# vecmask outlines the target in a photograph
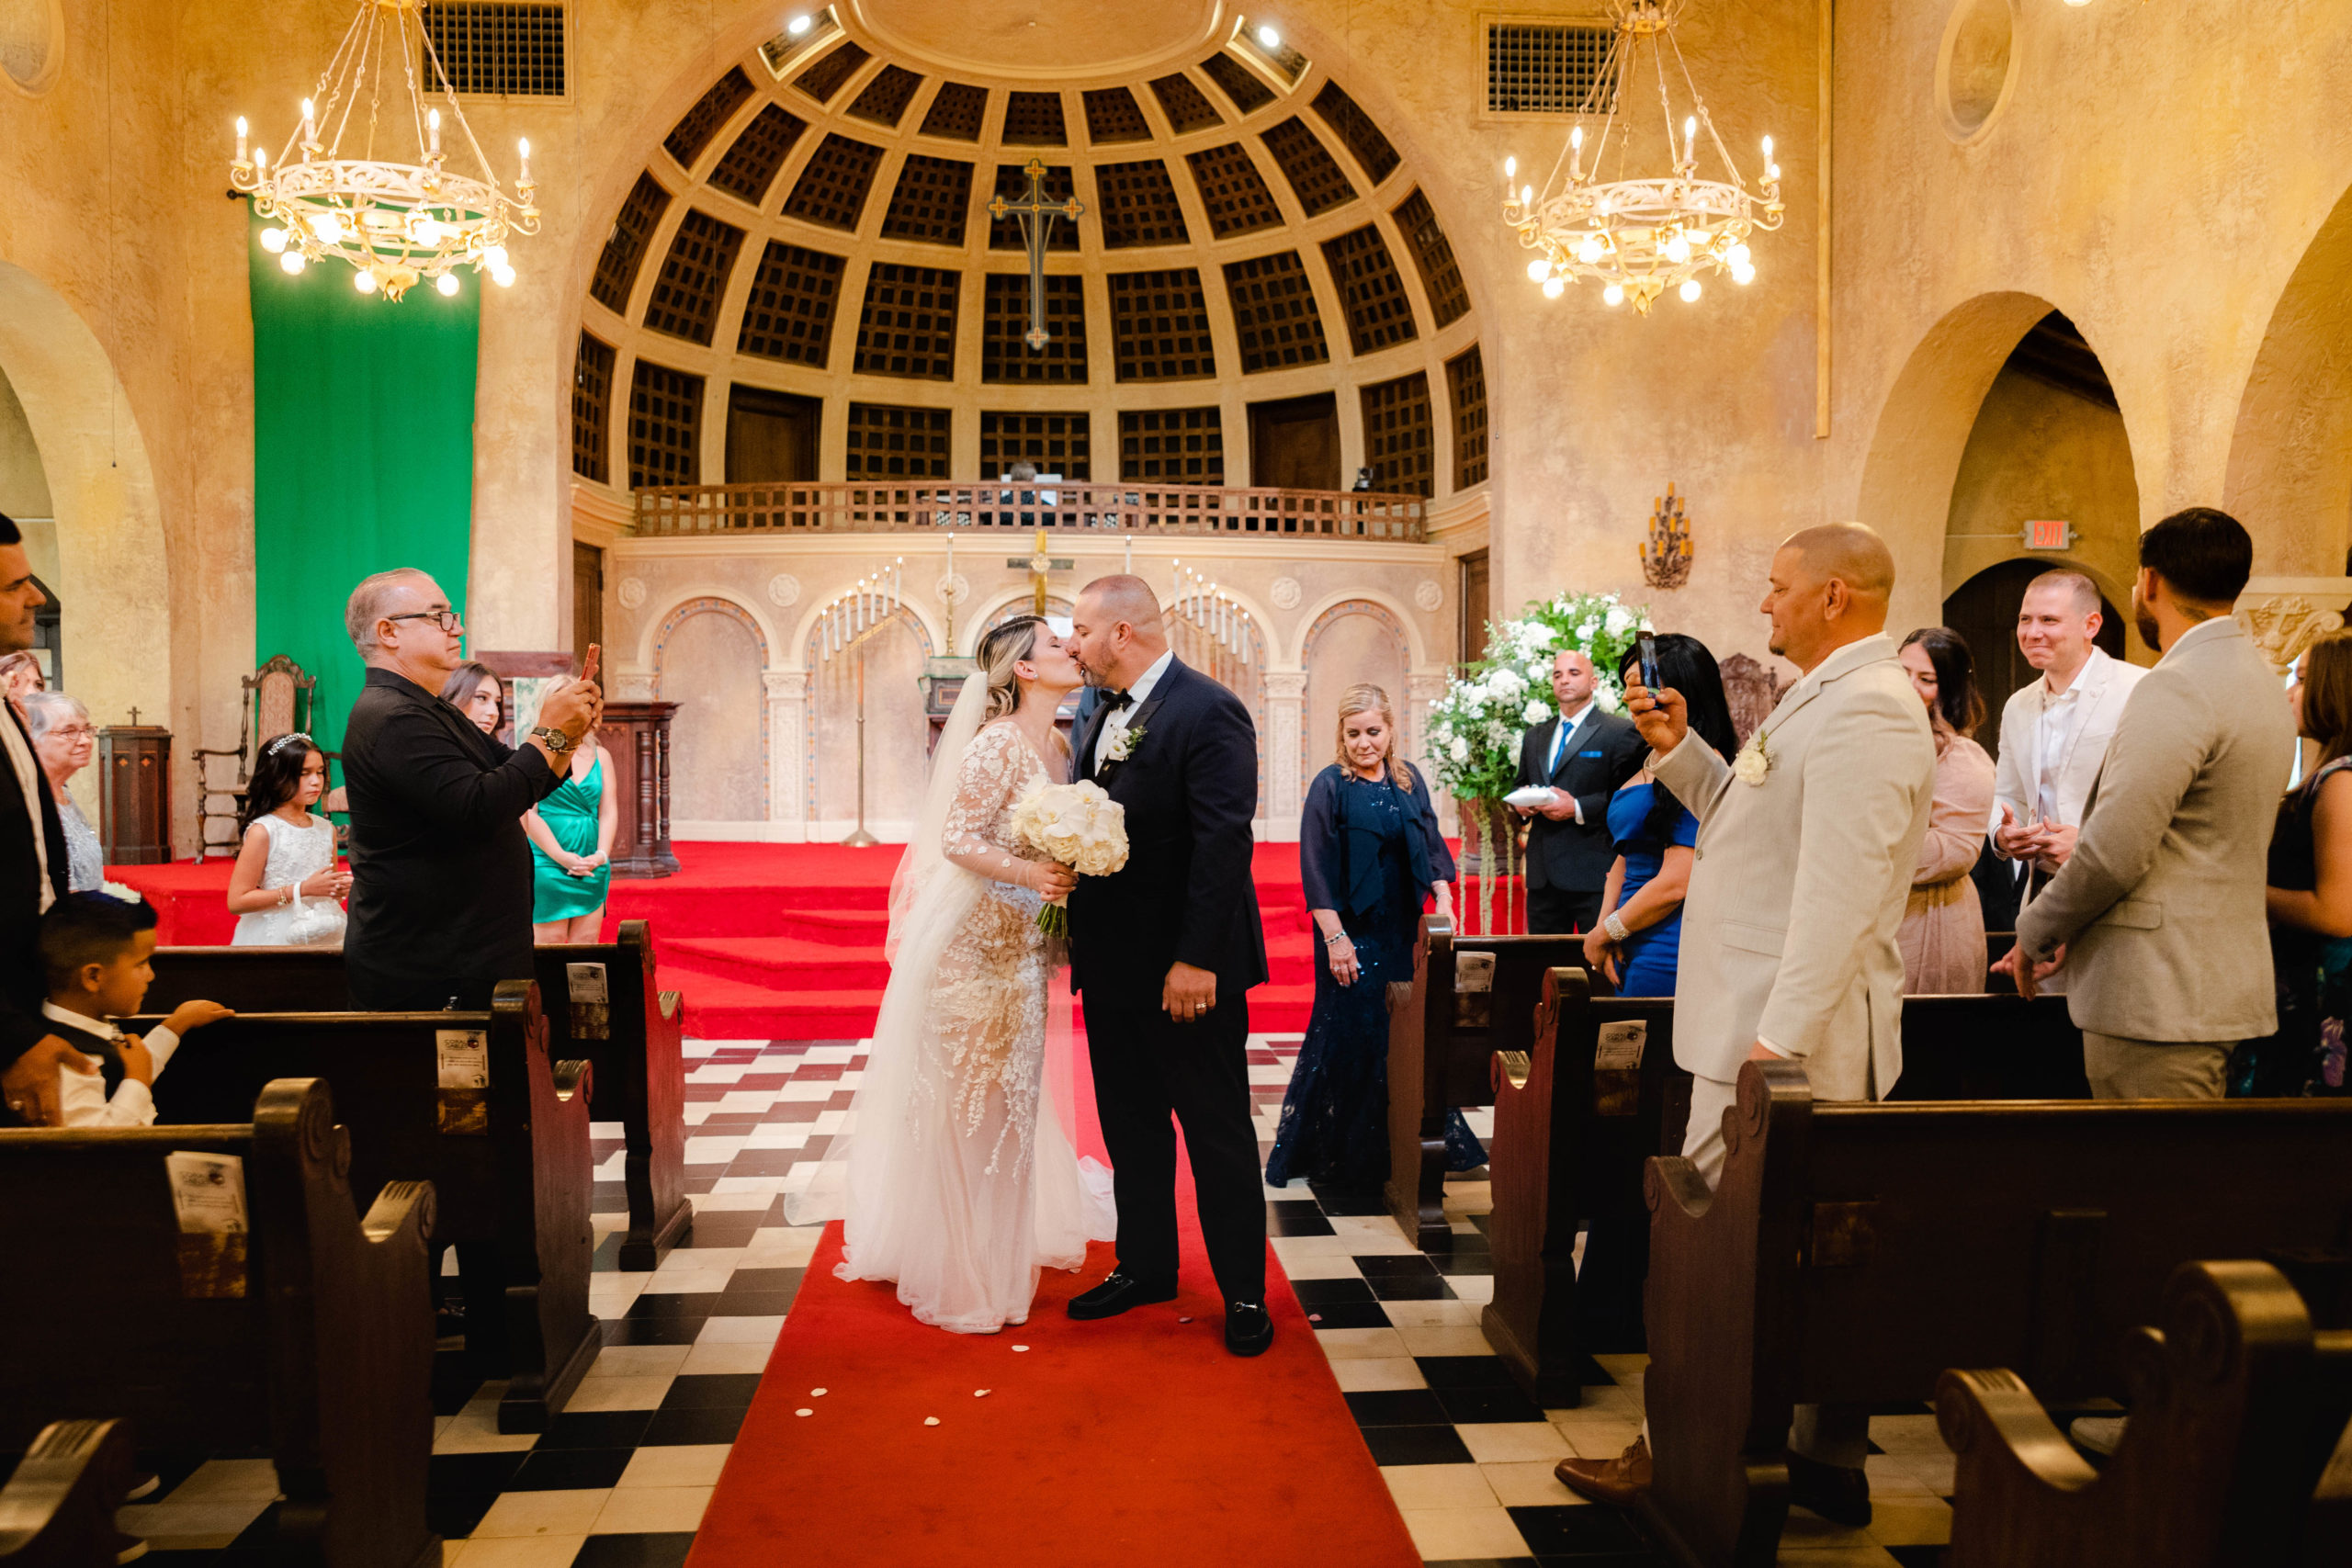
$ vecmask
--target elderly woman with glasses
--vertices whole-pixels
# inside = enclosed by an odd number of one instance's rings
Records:
[[[67,788],[68,781],[89,763],[94,753],[96,731],[85,705],[63,694],[37,689],[20,698],[33,746],[54,796],[68,846],[70,891],[78,892],[99,889],[103,880],[103,855],[98,834],[86,820]]]

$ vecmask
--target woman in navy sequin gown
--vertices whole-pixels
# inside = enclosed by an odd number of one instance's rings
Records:
[[[1340,703],[1339,761],[1322,771],[1311,784],[1302,817],[1300,852],[1305,897],[1315,925],[1317,988],[1311,1021],[1286,1094],[1265,1177],[1272,1185],[1300,1178],[1346,1192],[1377,1192],[1388,1176],[1386,1063],[1388,1042],[1387,985],[1411,979],[1420,914],[1433,888],[1438,914],[1450,915],[1454,863],[1438,824],[1426,780],[1395,757],[1395,712],[1380,687],[1358,684]],[[1457,1111],[1451,1114],[1447,1139],[1448,1168],[1464,1171],[1486,1164],[1486,1153]]]

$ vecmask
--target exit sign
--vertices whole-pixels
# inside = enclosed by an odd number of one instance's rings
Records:
[[[2075,531],[2066,520],[2029,520],[2023,524],[2023,547],[2028,550],[2045,551],[2064,551],[2071,548]]]

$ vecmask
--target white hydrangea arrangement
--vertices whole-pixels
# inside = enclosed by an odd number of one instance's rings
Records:
[[[1130,854],[1122,806],[1096,783],[1082,780],[1056,785],[1039,778],[1015,804],[1010,825],[1025,841],[1082,875],[1108,875],[1124,868]],[[1066,900],[1048,900],[1040,909],[1036,923],[1050,935],[1068,936]]]
[[[1623,712],[1623,692],[1615,671],[1639,634],[1653,629],[1646,607],[1626,605],[1613,593],[1562,594],[1531,603],[1518,619],[1488,624],[1487,658],[1451,680],[1444,696],[1431,706],[1429,761],[1440,784],[1456,800],[1464,839],[1487,864],[1487,821],[1495,815],[1492,805],[1515,786],[1522,735],[1556,716],[1551,692],[1552,661],[1562,649],[1577,649],[1590,656],[1598,673],[1596,699],[1607,712]],[[1516,834],[1502,834],[1503,875],[1516,875]],[[1482,929],[1491,930],[1491,882],[1481,889]]]

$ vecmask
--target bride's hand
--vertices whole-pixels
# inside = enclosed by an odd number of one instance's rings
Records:
[[[1028,885],[1039,892],[1049,901],[1065,898],[1075,889],[1078,882],[1077,874],[1069,868],[1053,862],[1029,863],[1032,868],[1027,877]]]

